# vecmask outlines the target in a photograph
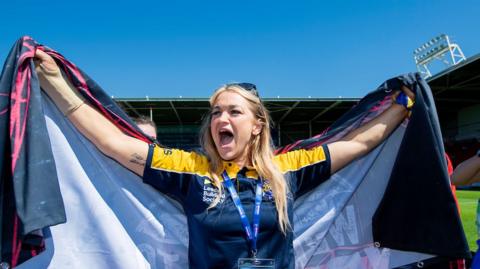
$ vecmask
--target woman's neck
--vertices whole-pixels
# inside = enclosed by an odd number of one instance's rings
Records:
[[[246,166],[252,166],[252,162],[250,158],[248,153],[246,153],[231,161],[233,162],[240,168],[242,168]],[[248,152],[248,150],[245,151]]]

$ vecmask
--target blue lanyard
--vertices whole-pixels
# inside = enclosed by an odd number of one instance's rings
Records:
[[[257,240],[259,228],[260,218],[260,207],[262,200],[262,188],[263,184],[261,178],[256,185],[256,191],[255,204],[253,216],[253,233],[252,231],[252,227],[249,222],[242,205],[239,197],[237,193],[231,180],[226,171],[224,171],[222,175],[224,179],[224,185],[229,191],[233,201],[239,213],[241,219],[242,225],[245,231],[247,238],[250,243],[253,256],[255,258],[257,251]]]

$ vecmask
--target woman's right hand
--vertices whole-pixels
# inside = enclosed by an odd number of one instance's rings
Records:
[[[37,74],[42,72],[42,70],[37,70],[40,69],[40,68],[49,73],[55,73],[60,71],[59,67],[58,66],[52,57],[43,51],[38,49],[37,49],[35,53],[35,57],[34,61],[36,65]]]
[[[89,105],[85,104],[85,101],[76,88],[62,74],[59,67],[53,58],[45,52],[37,49],[35,55],[36,70],[42,89],[47,93],[57,106],[68,118],[84,136],[88,138],[95,146],[108,156],[116,160],[129,169],[142,177],[148,152],[148,143],[126,135],[111,122],[95,109]]]
[[[35,69],[42,89],[47,93],[64,115],[68,116],[74,111],[84,104],[84,99],[74,86],[69,81],[63,77],[59,67],[53,58],[43,51],[37,49],[35,53],[35,59],[34,59],[36,67]]]

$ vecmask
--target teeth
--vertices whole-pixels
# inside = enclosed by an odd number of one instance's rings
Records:
[[[222,130],[224,131],[220,131],[220,135],[226,135],[233,136],[233,133],[227,130]]]

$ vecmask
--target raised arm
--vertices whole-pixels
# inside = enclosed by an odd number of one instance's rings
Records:
[[[355,159],[369,152],[387,138],[405,118],[408,112],[405,106],[394,103],[388,109],[371,121],[347,134],[342,140],[334,142],[328,145],[331,161],[331,172],[332,174],[341,169]],[[407,88],[403,85],[402,91],[413,100],[415,95]]]
[[[37,50],[35,55],[36,61],[36,68],[42,89],[48,94],[57,106],[68,118],[84,136],[85,136],[101,151],[106,155],[114,159],[130,170],[143,177],[143,173],[148,152],[148,144],[140,140],[126,135],[112,123],[95,109],[84,101],[77,91],[68,80],[63,77],[59,68],[51,56],[42,51]]]
[[[480,150],[478,154],[466,160],[458,165],[453,172],[451,176],[451,180],[454,185],[459,186],[469,185],[476,182],[480,182]]]

